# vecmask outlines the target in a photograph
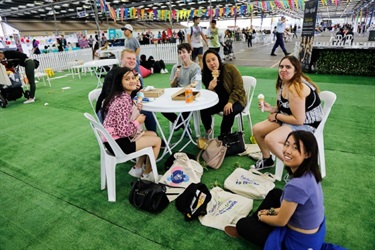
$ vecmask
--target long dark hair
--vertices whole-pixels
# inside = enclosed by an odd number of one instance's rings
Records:
[[[124,89],[122,83],[122,79],[125,74],[132,70],[126,67],[120,67],[122,68],[118,69],[115,75],[112,85],[111,90],[109,94],[106,98],[103,105],[102,111],[102,117],[106,117],[105,116],[108,110],[110,104],[114,97],[119,96],[124,92]]]
[[[212,72],[208,67],[206,63],[206,58],[207,54],[211,53],[215,55],[218,59],[219,63],[219,70],[222,72],[223,66],[225,64],[222,64],[221,59],[217,51],[209,49],[204,53],[202,61],[203,61],[202,77],[202,81],[206,88],[208,88],[210,81],[213,79]],[[222,82],[223,74],[221,73],[219,76],[218,80]]]
[[[295,72],[294,76],[288,81],[292,84],[289,85],[294,85],[298,95],[301,96],[303,87],[302,78],[313,85],[317,90],[318,92],[318,86],[314,84],[310,78],[304,74],[303,75],[301,64],[297,58],[295,56],[291,55],[286,55],[288,56],[284,56],[281,60],[280,59],[279,66],[283,60],[288,59],[294,67],[295,68]],[[276,90],[280,89],[282,85],[282,81],[279,74],[276,83]]]
[[[314,175],[316,181],[318,182],[322,181],[321,173],[320,172],[318,162],[318,145],[315,137],[312,133],[305,131],[294,131],[288,134],[286,141],[291,136],[294,138],[296,145],[298,151],[301,152],[300,143],[301,141],[304,146],[305,154],[310,156],[304,160],[293,174],[290,168],[286,166],[288,174],[294,178],[300,177],[307,172],[309,172]]]

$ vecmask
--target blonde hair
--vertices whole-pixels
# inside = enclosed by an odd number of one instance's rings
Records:
[[[123,57],[125,53],[128,53],[135,54],[137,53],[133,50],[129,49],[124,49],[121,53],[121,59]]]

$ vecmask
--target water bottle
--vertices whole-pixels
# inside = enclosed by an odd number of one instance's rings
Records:
[[[198,90],[201,90],[202,88],[202,77],[201,73],[198,73],[195,77],[195,82],[197,83],[195,88]]]

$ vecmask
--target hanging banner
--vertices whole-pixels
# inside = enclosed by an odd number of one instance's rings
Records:
[[[318,0],[313,0],[305,2],[304,18],[301,39],[299,55],[299,59],[301,63],[302,70],[305,72],[311,71],[310,63],[313,46],[315,29],[316,18],[318,6]]]

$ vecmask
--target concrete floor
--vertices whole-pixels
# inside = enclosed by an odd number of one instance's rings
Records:
[[[234,53],[236,58],[229,62],[239,66],[262,67],[268,67],[273,68],[277,67],[279,61],[284,55],[284,54],[279,46],[274,53],[278,56],[271,56],[270,54],[274,44],[272,40],[273,35],[267,35],[265,40],[268,41],[263,43],[257,42],[253,42],[253,46],[248,48],[247,42],[241,41],[235,41],[233,44]],[[328,31],[315,36],[315,42],[329,42],[331,35]],[[295,43],[300,41],[300,34],[298,34],[298,38],[294,38],[291,42],[284,43],[287,51],[290,53],[294,52]],[[354,42],[368,42],[368,33],[363,37],[357,34],[355,34]]]

